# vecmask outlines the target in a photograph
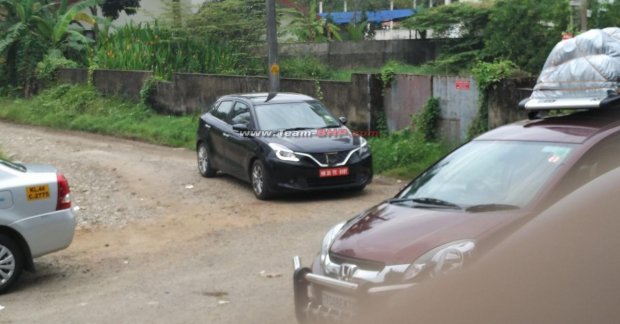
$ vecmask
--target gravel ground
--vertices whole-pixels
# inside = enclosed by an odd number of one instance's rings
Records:
[[[249,185],[224,175],[211,179],[201,178],[195,169],[195,154],[188,150],[163,147],[109,137],[73,132],[66,132],[0,122],[0,147],[11,158],[25,162],[53,164],[65,174],[71,185],[74,205],[79,206],[77,235],[69,249],[36,260],[37,272],[25,274],[14,292],[0,297],[0,322],[5,323],[143,323],[293,323],[291,256],[298,254],[308,263],[318,250],[323,235],[330,226],[359,212],[396,193],[403,183],[390,179],[379,178],[362,193],[324,193],[292,196],[268,202],[255,200]]]

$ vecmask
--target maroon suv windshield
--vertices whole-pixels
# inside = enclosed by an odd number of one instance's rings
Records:
[[[575,148],[576,144],[515,141],[473,141],[456,150],[420,176],[407,188],[399,198],[429,200],[438,200],[451,203],[464,208],[483,205],[503,205],[521,208],[529,204],[542,188],[553,176]]]

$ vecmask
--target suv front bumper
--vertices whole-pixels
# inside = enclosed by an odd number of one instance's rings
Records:
[[[365,306],[371,304],[375,307],[382,305],[371,301],[388,294],[404,290],[413,287],[415,283],[409,283],[389,285],[379,285],[372,283],[361,283],[351,282],[333,278],[316,273],[313,273],[311,269],[307,267],[303,267],[300,257],[296,256],[293,259],[293,266],[294,270],[293,281],[295,309],[295,313],[299,323],[310,323],[317,322],[321,323],[330,322],[346,323],[355,321],[359,313],[357,310],[362,309],[369,309]],[[337,309],[324,305],[322,299],[321,294],[323,291],[332,292],[355,300],[357,306],[352,310],[347,310]]]

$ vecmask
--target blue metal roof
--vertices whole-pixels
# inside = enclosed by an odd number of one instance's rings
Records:
[[[379,23],[387,21],[402,19],[412,16],[417,12],[413,9],[398,9],[396,10],[367,11],[366,14],[369,22],[374,23]],[[354,21],[360,22],[363,16],[362,12],[359,11],[355,12],[340,12],[322,13],[318,15],[322,18],[326,18],[328,17],[336,24],[342,25],[350,23]]]

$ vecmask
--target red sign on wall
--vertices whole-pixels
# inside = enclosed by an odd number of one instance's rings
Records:
[[[456,89],[459,90],[470,90],[471,82],[468,80],[456,80],[455,85]]]

